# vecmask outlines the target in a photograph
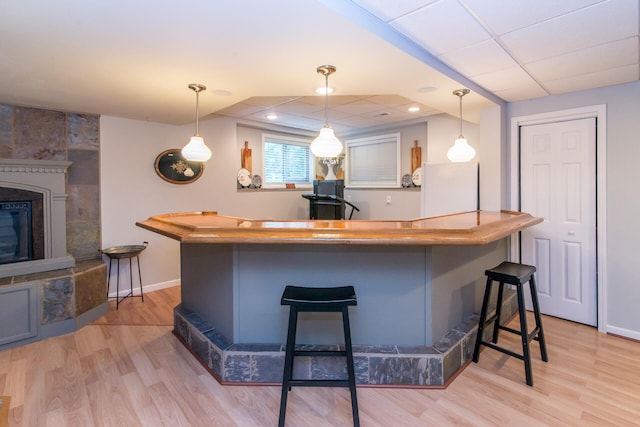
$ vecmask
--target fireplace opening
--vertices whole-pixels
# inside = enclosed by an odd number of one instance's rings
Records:
[[[0,202],[0,264],[16,262],[33,260],[32,227],[32,201],[13,201],[11,202]]]
[[[19,189],[0,187],[0,265],[43,259],[44,254],[43,193]]]

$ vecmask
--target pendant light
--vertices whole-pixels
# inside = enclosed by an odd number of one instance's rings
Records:
[[[182,148],[181,153],[186,160],[200,162],[204,162],[210,159],[212,155],[211,151],[205,144],[203,139],[199,134],[199,119],[198,115],[199,97],[199,92],[206,90],[206,86],[199,84],[189,84],[188,88],[192,90],[196,93],[196,130],[195,135],[191,137],[189,143]]]
[[[453,91],[453,94],[459,97],[460,107],[460,133],[453,146],[447,151],[447,156],[451,162],[466,162],[470,161],[475,157],[476,153],[475,149],[468,144],[467,140],[462,133],[462,97],[469,93],[470,89],[460,89]]]
[[[328,76],[336,71],[336,67],[331,65],[324,65],[317,67],[317,72],[325,76],[325,124],[321,129],[318,136],[313,141],[310,146],[310,149],[314,155],[314,156],[322,158],[336,158],[342,151],[343,145],[335,135],[333,130],[328,123],[328,97],[329,93],[328,82]]]

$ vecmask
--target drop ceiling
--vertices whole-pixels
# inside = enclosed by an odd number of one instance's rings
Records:
[[[338,0],[219,0],[215,1],[99,0],[26,0],[0,2],[0,103],[105,115],[172,124],[193,123],[195,98],[186,85],[200,82],[209,88],[200,95],[200,116],[228,115],[261,123],[269,109],[277,110],[281,125],[315,130],[324,120],[324,98],[312,92],[325,81],[315,70],[318,65],[331,64],[338,68],[328,81],[336,90],[330,97],[329,122],[339,131],[346,132],[442,113],[458,116],[458,99],[450,92],[463,86],[473,89],[464,99],[465,119],[476,122],[480,110],[486,106],[640,80],[639,10],[637,0],[440,0],[436,1]],[[409,115],[405,109],[413,103],[421,107],[419,114]]]

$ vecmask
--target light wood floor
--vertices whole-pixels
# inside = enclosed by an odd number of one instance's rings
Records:
[[[276,426],[280,394],[279,387],[255,386],[220,386],[171,334],[171,308],[179,299],[178,288],[146,293],[144,304],[138,299],[126,301],[102,319],[74,333],[0,352],[0,395],[11,395],[9,426],[154,426]],[[483,351],[478,364],[471,363],[446,390],[358,388],[361,424],[365,426],[621,426],[640,425],[640,343],[601,334],[592,328],[544,316],[550,363],[542,363],[535,345],[533,368],[535,387],[525,386],[522,362],[489,349]],[[287,426],[351,426],[350,400],[346,389],[294,388],[288,400]],[[500,341],[517,343],[508,333]]]

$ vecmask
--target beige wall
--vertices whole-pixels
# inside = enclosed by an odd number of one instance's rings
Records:
[[[240,150],[247,134],[238,135],[236,122],[225,117],[200,122],[200,133],[213,152],[212,159],[207,162],[203,175],[198,181],[185,185],[172,184],[159,178],[154,169],[154,161],[157,155],[166,149],[183,147],[193,133],[193,125],[175,126],[102,116],[100,124],[101,136],[102,234],[104,247],[115,245],[149,243],[149,247],[141,255],[144,286],[164,286],[176,283],[180,276],[179,243],[137,227],[134,223],[154,215],[171,212],[211,210],[222,215],[266,219],[306,219],[308,215],[308,201],[300,196],[310,189],[283,190],[237,190],[236,178],[240,163]],[[354,219],[408,219],[420,217],[420,192],[416,189],[368,189],[364,190],[347,190],[345,196],[362,210],[354,215]],[[459,132],[459,121],[445,116],[436,116],[429,119],[427,124],[412,125],[402,130],[402,172],[410,173],[410,148],[417,138],[423,149],[423,160],[444,161],[448,149]],[[465,122],[465,134],[472,145],[477,140],[478,126]],[[254,166],[260,163],[258,142],[254,135],[251,142]],[[391,204],[386,203],[386,196],[391,196]]]

